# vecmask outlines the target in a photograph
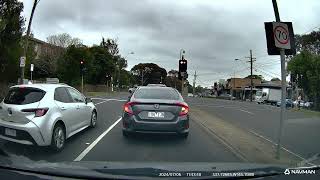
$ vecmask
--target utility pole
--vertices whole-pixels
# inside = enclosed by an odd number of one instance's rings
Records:
[[[111,75],[111,92],[115,91],[114,90],[113,86],[114,84],[113,85],[114,81],[113,83],[113,77]]]
[[[27,32],[25,38],[25,43],[24,48],[23,55],[26,59],[26,57],[28,46],[28,42],[31,30],[31,26],[35,10],[35,9],[37,5],[40,1],[41,0],[34,0],[34,1],[31,13],[29,20],[28,26],[27,28]],[[24,76],[24,67],[21,67],[21,71],[20,84],[23,84]]]
[[[285,118],[285,111],[286,105],[285,101],[286,95],[286,81],[285,62],[285,50],[281,48],[280,47],[280,51],[281,69],[281,85],[282,89],[281,98],[281,104],[280,121],[280,125],[278,133],[278,140],[277,145],[276,158],[279,159],[280,159],[281,141],[282,132],[283,126],[283,122]],[[278,8],[276,0],[272,0],[274,11],[276,22],[281,22]]]
[[[144,70],[140,71],[142,72],[141,75],[141,86],[143,86],[144,78]]]
[[[84,83],[83,78],[83,74],[82,72],[81,79],[81,87],[82,95],[84,92]]]
[[[119,65],[117,66],[118,70],[118,78],[117,82],[119,91],[120,93],[120,66]]]
[[[193,83],[193,97],[195,97],[195,88],[196,80],[197,76],[196,71],[195,71]]]
[[[247,62],[250,62],[250,72],[251,70],[250,75],[250,100],[252,103],[253,99],[253,60],[254,62],[256,58],[253,58],[252,54],[252,50],[250,50],[250,57],[246,57],[250,59],[251,60]]]

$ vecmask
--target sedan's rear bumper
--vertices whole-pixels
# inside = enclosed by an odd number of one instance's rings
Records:
[[[123,119],[122,117],[123,124],[123,130],[128,132],[149,133],[173,134],[183,134],[189,132],[189,117],[188,115],[179,117],[176,121],[170,122],[161,122],[157,121],[157,122],[144,121],[140,121],[135,118],[135,116],[132,116],[124,114]]]

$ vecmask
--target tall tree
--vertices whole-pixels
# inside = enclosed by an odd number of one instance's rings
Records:
[[[59,46],[65,48],[69,47],[69,46],[73,45],[77,47],[83,46],[82,45],[82,41],[78,38],[74,38],[70,35],[67,33],[61,33],[63,34],[51,35],[47,37],[47,42],[53,45]]]
[[[295,40],[297,52],[300,52],[304,50],[308,51],[311,53],[319,55],[320,53],[320,29],[316,30],[318,31],[312,31],[311,33],[302,35],[295,35]]]
[[[296,81],[297,81],[299,87],[303,89],[305,93],[310,100],[315,102],[315,104],[316,108],[320,110],[320,90],[319,92],[320,86],[320,55],[313,54],[311,53],[307,50],[303,50],[301,53],[295,56],[289,61],[288,66],[288,71],[296,77],[297,77]]]
[[[23,4],[17,0],[0,0],[0,81],[12,81],[16,82],[19,74],[18,61],[20,54],[22,54],[22,48],[20,44],[23,30],[24,23],[24,19],[21,15],[23,8]]]
[[[62,82],[65,82],[71,85],[76,85],[80,84],[81,77],[80,68],[80,62],[82,59],[85,63],[84,65],[87,69],[87,73],[89,67],[92,62],[93,58],[92,55],[87,47],[83,46],[84,47],[77,47],[73,45],[72,45],[67,48],[66,52],[63,57],[58,60],[58,73],[57,73],[59,80],[60,78]],[[86,72],[86,74],[84,77],[86,82],[88,81],[88,76]]]
[[[167,73],[165,69],[160,67],[156,64],[152,63],[139,63],[139,64],[134,66],[131,70],[131,73],[136,76],[138,82],[140,81],[142,85],[151,84],[159,84],[161,81],[164,82],[167,75]],[[143,82],[142,80],[143,78]]]

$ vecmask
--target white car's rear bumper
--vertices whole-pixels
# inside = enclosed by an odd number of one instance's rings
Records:
[[[45,140],[38,127],[31,121],[29,123],[25,124],[21,124],[5,121],[0,119],[0,138],[6,140],[22,144],[32,145],[46,146],[50,144],[51,143],[47,141],[49,140]],[[6,128],[13,130],[15,130],[16,134],[15,136],[9,135],[5,133]]]

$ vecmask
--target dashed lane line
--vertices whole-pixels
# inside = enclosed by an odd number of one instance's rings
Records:
[[[95,147],[101,139],[111,131],[122,119],[121,117],[114,123],[105,131],[93,142],[75,159],[73,160],[76,161],[80,161]]]

